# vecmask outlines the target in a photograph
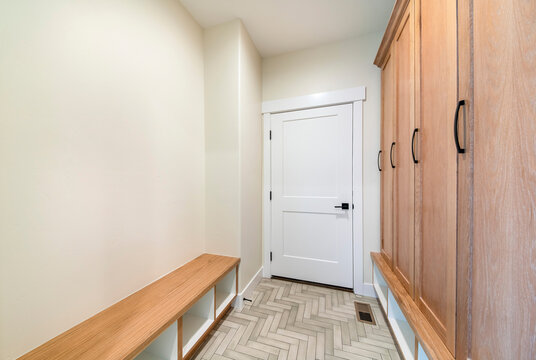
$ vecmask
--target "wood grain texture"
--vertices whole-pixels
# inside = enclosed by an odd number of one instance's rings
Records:
[[[92,359],[107,360],[132,359],[146,347],[168,327],[177,320],[224,276],[238,265],[240,260],[237,258],[204,254],[190,262],[92,317],[21,357],[22,360],[54,360],[58,359],[87,360]]]
[[[396,0],[394,7],[392,12],[385,32],[374,62],[375,65],[382,68],[384,63],[390,52],[391,47],[398,29],[410,0]]]
[[[472,53],[473,46],[472,35],[472,0],[458,0],[458,100],[464,99],[466,104],[461,113],[459,130],[462,141],[462,145],[466,150],[464,154],[458,154],[458,184],[457,195],[458,199],[457,214],[457,260],[456,315],[456,335],[455,354],[457,359],[467,359],[469,355],[471,329],[470,324],[470,309],[472,297],[471,290],[472,266],[473,198],[473,136],[474,132],[473,72],[473,64]]]
[[[473,359],[534,359],[536,352],[536,0],[474,0],[474,181],[474,222],[472,326],[472,340],[471,355]]]
[[[421,221],[419,244],[419,257],[416,261],[419,276],[417,280],[416,299],[420,308],[446,343],[448,348],[453,352],[455,347],[456,289],[456,223],[457,155],[453,140],[453,120],[457,99],[456,2],[448,0],[420,0],[420,18],[421,22],[420,35],[420,108],[421,158],[420,163],[422,194],[422,200],[420,213]]]
[[[411,140],[414,127],[414,40],[413,1],[410,1],[396,37],[395,45],[396,49],[396,118],[395,178],[394,233],[394,270],[409,294],[413,297],[414,271],[414,165],[411,150]]]
[[[421,248],[422,226],[422,180],[421,143],[420,139],[422,135],[420,130],[421,126],[420,117],[421,117],[420,104],[421,99],[420,92],[420,5],[420,0],[414,0],[415,42],[415,75],[414,79],[415,93],[415,105],[414,126],[420,131],[416,134],[414,147],[416,156],[419,163],[415,164],[414,171],[414,247],[414,299],[418,298],[418,293],[419,279],[421,279],[419,261],[421,254]]]
[[[429,356],[430,359],[439,360],[450,360],[454,359],[452,355],[440,337],[420,310],[397,277],[379,253],[371,253],[372,260],[382,274],[392,294],[423,348]]]
[[[395,137],[394,126],[396,97],[395,96],[395,67],[392,54],[389,54],[382,69],[382,112],[381,135],[381,166],[382,170],[381,175],[381,251],[387,262],[392,266],[393,254],[393,193],[394,169],[392,169],[390,162],[390,147]]]

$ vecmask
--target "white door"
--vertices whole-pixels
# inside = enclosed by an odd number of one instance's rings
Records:
[[[272,254],[271,271],[273,275],[350,288],[353,288],[352,248],[352,104],[281,113],[271,115],[272,145],[272,231],[271,248]]]

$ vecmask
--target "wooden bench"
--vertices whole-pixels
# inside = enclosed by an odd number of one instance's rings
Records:
[[[371,253],[371,257],[374,265],[373,274],[373,284],[381,305],[387,314],[388,320],[396,337],[402,352],[407,359],[414,359],[423,360],[427,359],[448,360],[454,360],[453,356],[410,296],[389,266],[380,253]]]
[[[166,360],[186,359],[190,357],[206,336],[230,307],[237,294],[238,267],[240,259],[231,257],[203,254],[185,265],[90,318],[19,358],[25,360],[53,360],[57,359],[102,360],[136,359],[141,360],[157,359]]]

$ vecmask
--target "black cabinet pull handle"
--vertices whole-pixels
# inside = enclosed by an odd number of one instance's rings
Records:
[[[380,158],[382,151],[383,150],[379,150],[377,158],[377,163],[378,169],[381,173],[382,170],[380,162]]]
[[[395,146],[395,142],[392,142],[390,150],[390,160],[391,166],[394,170],[395,166],[393,163],[393,147]]]
[[[462,154],[465,153],[465,149],[462,149],[460,146],[458,132],[458,126],[459,112],[461,107],[465,105],[465,100],[460,100],[457,105],[454,121],[454,137],[456,148],[458,153]]]
[[[415,154],[415,139],[416,133],[420,130],[417,128],[415,128],[413,132],[412,139],[412,146],[411,146],[413,162],[416,164],[420,163],[418,162],[420,161],[416,159]]]

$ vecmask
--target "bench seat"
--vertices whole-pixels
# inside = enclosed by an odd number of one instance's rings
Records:
[[[174,271],[63,333],[18,359],[25,360],[96,360],[114,360],[133,359],[170,326],[176,322],[180,325],[182,316],[199,300],[214,288],[216,284],[232,271],[237,271],[240,259],[232,257],[204,254]],[[182,350],[182,340],[178,339],[179,349]],[[177,358],[182,359],[181,350]],[[182,334],[182,328],[177,333]],[[233,300],[237,293],[235,290]]]

